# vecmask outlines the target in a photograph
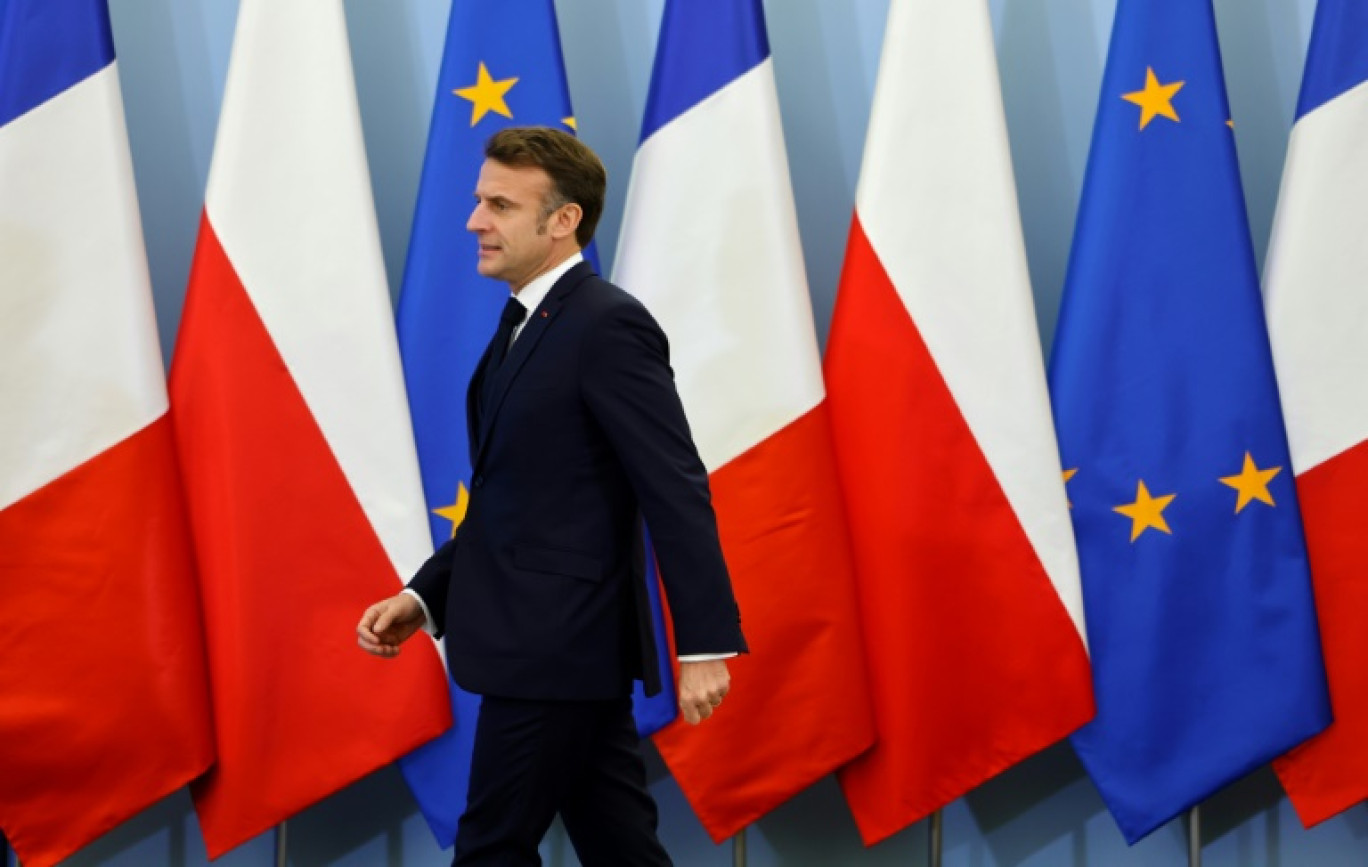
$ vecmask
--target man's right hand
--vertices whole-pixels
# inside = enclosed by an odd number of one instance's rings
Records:
[[[425,617],[421,606],[411,594],[399,593],[369,607],[364,613],[357,627],[358,643],[361,649],[378,656],[389,658],[397,656],[400,651],[400,645],[424,625]]]

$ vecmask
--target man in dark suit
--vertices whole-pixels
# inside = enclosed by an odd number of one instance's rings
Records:
[[[423,566],[404,592],[368,608],[357,629],[362,649],[389,657],[422,626],[445,639],[450,672],[463,689],[482,695],[467,807],[460,823],[454,864],[540,864],[536,848],[557,811],[585,865],[670,864],[656,837],[656,808],[647,790],[630,704],[632,680],[643,679],[649,694],[660,690],[645,581],[641,521],[647,522],[669,604],[680,661],[679,702],[684,719],[695,725],[716,711],[729,687],[726,658],[746,650],[701,461],[692,442],[670,369],[666,337],[644,307],[629,294],[598,277],[582,257],[602,210],[607,175],[594,153],[570,135],[548,128],[510,128],[489,139],[467,228],[479,239],[479,273],[507,282],[513,295],[467,390],[472,476],[467,514],[456,535]]]

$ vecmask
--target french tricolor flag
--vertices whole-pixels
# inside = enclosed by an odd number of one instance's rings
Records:
[[[356,648],[355,626],[366,606],[398,591],[431,550],[367,167],[341,0],[242,0],[200,228],[171,376],[172,407],[201,576],[219,763],[192,789],[209,853],[213,858],[434,737],[452,724],[446,678],[433,643],[420,635],[394,660],[375,659]]]
[[[0,617],[0,826],[26,867],[50,866],[203,772],[214,760],[199,609],[159,345],[106,0],[7,0],[0,5]]]
[[[1086,723],[1094,712],[1077,554],[1066,501],[1027,269],[988,10],[985,0],[898,0],[890,8],[852,224],[825,363],[841,477],[851,518],[879,740],[873,749],[840,771],[840,781],[866,845],[884,839]]]
[[[614,279],[642,299],[668,333],[676,379],[697,447],[708,470],[721,539],[751,652],[731,661],[732,690],[720,712],[695,729],[678,720],[655,736],[655,744],[713,840],[728,837],[870,746],[873,737],[847,528],[837,483],[827,408],[762,9],[759,0],[668,0],[665,9],[640,146],[635,160]]]
[[[1264,273],[1267,319],[1306,537],[1334,722],[1323,732],[1275,762],[1275,769],[1304,825],[1314,825],[1368,798],[1368,629],[1364,629],[1364,612],[1368,612],[1368,537],[1363,530],[1362,492],[1368,489],[1368,251],[1368,52],[1368,5],[1358,0],[1319,0]]]

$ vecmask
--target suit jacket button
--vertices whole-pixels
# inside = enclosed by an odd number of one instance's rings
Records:
[[[482,487],[484,480],[483,475],[476,475],[472,480],[472,487],[477,488]]]

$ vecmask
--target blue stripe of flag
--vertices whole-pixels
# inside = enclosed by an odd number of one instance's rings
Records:
[[[661,128],[767,58],[770,53],[760,0],[693,0],[678,2],[671,1],[665,6],[641,137],[643,142]]]
[[[106,0],[0,0],[0,126],[5,125],[105,67],[114,60],[114,48]]]
[[[1318,107],[1368,80],[1368,3],[1363,0],[1319,0],[1317,7],[1297,112],[1297,119]]]

